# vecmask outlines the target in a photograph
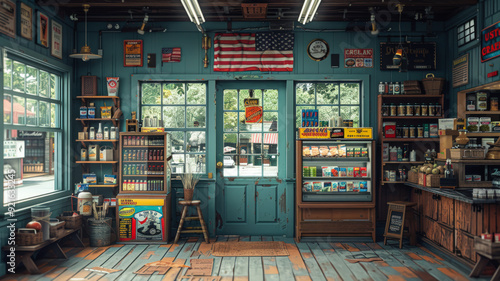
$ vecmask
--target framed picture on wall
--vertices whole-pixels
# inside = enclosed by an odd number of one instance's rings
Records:
[[[141,40],[124,40],[124,67],[142,67],[143,65],[143,41]]]
[[[37,44],[41,45],[48,48],[49,46],[48,34],[49,32],[49,18],[44,14],[39,11],[37,11]]]
[[[16,3],[9,0],[1,0],[2,4],[0,6],[0,33],[2,33],[10,37],[15,38],[16,28]]]
[[[21,25],[20,30],[20,35],[25,38],[29,40],[33,40],[33,9],[24,3],[21,2],[20,9],[20,21]]]
[[[51,29],[51,55],[60,59],[62,59],[62,25],[53,20],[52,22]]]

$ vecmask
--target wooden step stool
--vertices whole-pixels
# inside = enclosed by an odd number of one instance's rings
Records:
[[[414,246],[417,242],[416,232],[416,228],[414,216],[414,211],[412,207],[416,205],[416,202],[396,201],[388,202],[388,211],[384,235],[384,244],[386,246],[388,238],[397,239],[399,240],[399,248],[402,248],[403,236],[407,234],[410,238],[410,245]],[[408,233],[404,233],[404,228],[405,224],[408,225]]]
[[[181,233],[203,233],[204,238],[206,243],[209,243],[208,233],[202,214],[200,207],[201,200],[193,200],[191,201],[179,201],[178,204],[183,206],[182,216],[180,220],[179,225],[174,242],[175,245],[178,241]],[[185,220],[199,220],[201,227],[190,227],[186,230],[182,230],[183,225]],[[198,215],[197,217],[186,217],[187,211],[189,206],[193,206],[196,207]]]

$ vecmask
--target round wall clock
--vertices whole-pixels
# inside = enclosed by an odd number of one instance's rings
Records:
[[[317,61],[321,61],[325,59],[328,56],[329,52],[329,47],[326,41],[322,39],[313,39],[309,44],[307,48],[307,52],[309,57],[313,60]]]

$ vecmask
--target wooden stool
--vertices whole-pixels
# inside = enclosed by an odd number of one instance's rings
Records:
[[[204,238],[206,243],[209,243],[208,233],[202,214],[200,207],[201,200],[195,200],[191,201],[179,201],[178,204],[184,206],[183,208],[182,215],[180,220],[179,225],[174,242],[175,245],[178,241],[181,233],[203,233]],[[199,220],[201,227],[191,227],[185,228],[188,230],[182,230],[183,225],[185,220]],[[197,217],[186,217],[187,211],[189,206],[192,206],[196,207],[198,215]]]
[[[389,207],[387,217],[385,230],[384,237],[384,245],[388,244],[387,243],[387,239],[390,238],[399,239],[399,248],[402,248],[403,237],[404,233],[404,225],[407,224],[409,229],[408,233],[405,235],[409,235],[410,239],[410,245],[415,246],[417,241],[416,234],[416,227],[414,217],[413,208],[411,208],[417,204],[415,202],[397,201],[387,203]]]

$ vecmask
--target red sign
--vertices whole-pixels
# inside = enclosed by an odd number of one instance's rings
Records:
[[[373,49],[345,49],[344,52],[345,67],[348,68],[372,68],[373,66]]]
[[[489,78],[494,77],[498,75],[498,71],[493,71],[495,72],[491,72],[487,74],[487,78]]]
[[[498,22],[490,26],[489,26],[482,30],[481,43],[481,62],[484,62],[494,58],[500,56],[500,22]]]

